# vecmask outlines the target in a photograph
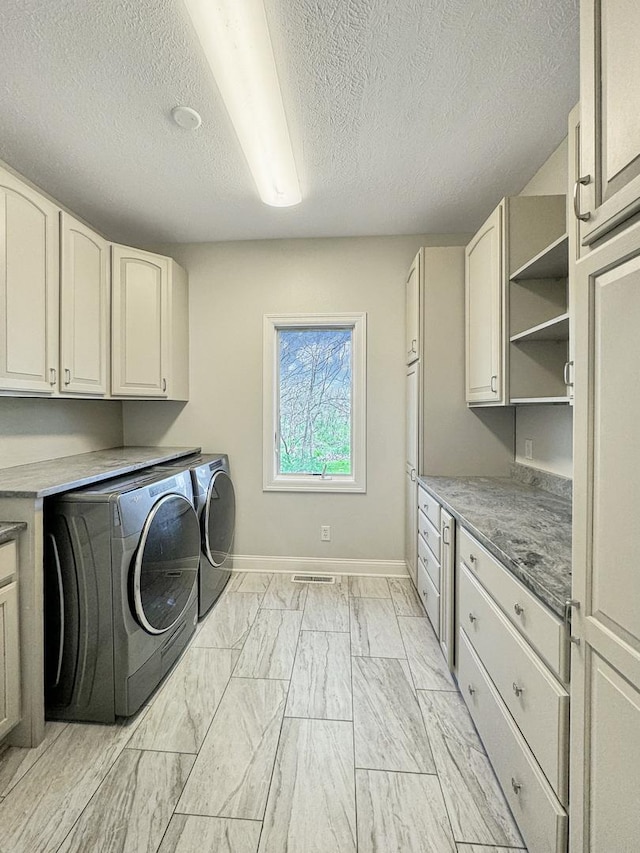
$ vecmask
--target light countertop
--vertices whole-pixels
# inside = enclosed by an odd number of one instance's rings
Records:
[[[173,460],[199,451],[200,447],[119,447],[0,469],[0,497],[41,498],[77,488],[154,465]]]

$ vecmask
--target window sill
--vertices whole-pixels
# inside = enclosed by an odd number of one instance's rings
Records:
[[[309,476],[305,477],[281,476],[263,483],[263,491],[310,492],[351,493],[366,493],[366,484],[350,477],[333,477]]]

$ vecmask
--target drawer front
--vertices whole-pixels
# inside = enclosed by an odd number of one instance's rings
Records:
[[[503,610],[510,621],[518,630],[535,648],[561,680],[568,681],[568,642],[562,621],[543,604],[528,590],[497,560],[464,529],[460,528],[458,539],[459,558],[480,580]]]
[[[15,539],[0,545],[0,583],[9,578],[17,572],[17,547]]]
[[[418,592],[438,639],[440,635],[440,595],[438,591],[435,587],[425,569],[420,558],[418,560]]]
[[[440,531],[435,528],[432,523],[421,509],[418,513],[418,526],[419,532],[432,552],[435,558],[440,562],[440,546],[441,538]]]
[[[418,553],[428,574],[437,590],[440,591],[440,564],[424,541],[422,535],[418,535]]]
[[[560,800],[567,804],[567,765],[569,696],[535,653],[519,635],[466,568],[462,567],[460,577],[460,623],[541,767]]]
[[[419,508],[428,518],[438,531],[440,527],[440,505],[423,487],[419,486],[418,489],[418,504]]]
[[[483,742],[511,810],[517,822],[529,853],[566,853],[568,817],[542,773],[521,734],[511,718],[474,651],[464,631],[459,630],[458,677],[464,698]]]

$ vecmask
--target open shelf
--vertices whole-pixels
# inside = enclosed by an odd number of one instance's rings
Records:
[[[510,403],[515,405],[534,404],[568,404],[571,399],[567,396],[562,396],[560,397],[534,397],[510,398]]]
[[[569,315],[567,311],[558,316],[511,336],[510,343],[517,343],[527,341],[561,341],[569,339]]]
[[[568,277],[568,235],[564,234],[523,265],[510,276],[511,281],[530,279],[563,278]]]

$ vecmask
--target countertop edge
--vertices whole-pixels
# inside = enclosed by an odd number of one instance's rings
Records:
[[[39,489],[4,489],[0,488],[0,498],[27,498],[34,499],[43,498],[95,483],[125,475],[132,472],[201,452],[201,447],[195,447],[173,448],[171,452],[163,453],[163,448],[159,446],[157,456],[135,462],[130,462],[117,467],[107,469],[101,472],[94,472],[81,477]],[[135,450],[134,446],[130,448],[111,448],[108,450]],[[56,461],[61,462],[65,459],[74,459],[70,457],[62,457]],[[78,454],[79,458],[90,454]]]
[[[565,601],[538,582],[521,564],[508,555],[459,510],[456,506],[452,504],[427,482],[426,477],[423,475],[418,477],[419,484],[449,512],[518,580],[543,604],[559,618],[563,618]]]

